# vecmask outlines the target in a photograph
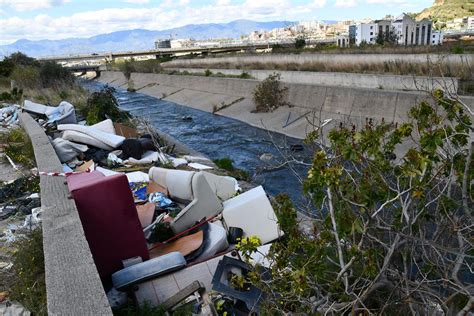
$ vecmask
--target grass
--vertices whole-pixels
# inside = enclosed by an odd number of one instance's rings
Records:
[[[231,176],[237,179],[238,180],[246,181],[250,181],[251,176],[250,175],[247,171],[233,167],[233,160],[228,157],[223,157],[225,158],[217,159],[213,160],[213,161],[216,165],[218,168],[223,169],[229,172]]]
[[[27,235],[15,241],[13,246],[16,250],[13,256],[13,268],[15,273],[13,286],[12,286],[9,298],[13,301],[18,301],[25,307],[35,315],[47,315],[45,275],[44,260],[42,232],[41,229],[35,229]]]
[[[35,160],[33,147],[31,142],[28,136],[24,130],[20,128],[12,128],[14,129],[9,129],[6,133],[0,134],[0,143],[6,145],[4,149],[4,153],[12,159],[15,164],[20,164],[27,168],[31,168],[35,166]]]

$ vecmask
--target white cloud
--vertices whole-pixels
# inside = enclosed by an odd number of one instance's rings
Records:
[[[335,5],[335,7],[339,7],[346,8],[353,7],[357,5],[357,1],[355,0],[336,0]]]
[[[6,7],[10,7],[17,11],[29,11],[38,9],[49,8],[55,6],[59,6],[71,0],[0,0],[0,4]]]
[[[149,0],[124,0],[122,1],[126,3],[139,4],[148,4],[149,2]]]
[[[310,0],[305,4],[295,6],[290,0],[247,0],[243,3],[237,4],[227,0],[217,0],[211,4],[198,7],[187,6],[188,0],[164,1],[158,6],[151,8],[110,8],[94,11],[83,12],[61,17],[53,17],[44,14],[31,18],[25,18],[13,17],[0,19],[0,27],[3,43],[10,43],[23,37],[31,40],[48,39],[61,39],[75,37],[88,37],[103,33],[140,28],[152,30],[157,30],[177,27],[189,24],[214,23],[222,23],[244,18],[261,21],[279,20],[283,17],[287,20],[299,20],[301,16],[325,5],[326,0]],[[180,2],[182,7],[175,4]]]
[[[414,1],[406,0],[366,0],[366,3],[371,4],[379,4],[384,5],[390,7],[398,6],[408,7],[412,7],[416,5],[412,2]]]

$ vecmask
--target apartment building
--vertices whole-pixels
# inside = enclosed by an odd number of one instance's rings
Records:
[[[404,14],[393,20],[377,20],[370,23],[360,23],[356,25],[356,45],[359,45],[364,42],[366,43],[373,44],[376,42],[378,34],[382,32],[385,35],[392,31],[397,35],[397,40],[399,45],[411,46],[412,45],[437,45],[442,42],[442,34],[438,33],[434,34],[432,21],[428,19],[425,19],[418,21],[406,14]],[[432,35],[436,35],[435,39]]]

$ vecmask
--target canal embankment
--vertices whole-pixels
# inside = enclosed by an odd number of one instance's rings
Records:
[[[288,106],[279,107],[272,113],[254,113],[255,105],[252,99],[254,89],[260,81],[253,79],[243,79],[182,75],[155,74],[149,73],[131,73],[130,78],[126,78],[122,72],[114,71],[104,71],[98,79],[100,82],[125,89],[131,86],[138,92],[199,110],[235,119],[250,125],[296,138],[302,139],[317,126],[324,122],[327,130],[348,119],[363,121],[368,117],[378,120],[401,122],[408,120],[407,113],[412,106],[424,100],[431,100],[429,93],[421,91],[404,91],[337,86],[328,86],[316,84],[284,83],[288,90],[287,100]],[[468,106],[474,107],[474,97],[461,97]]]

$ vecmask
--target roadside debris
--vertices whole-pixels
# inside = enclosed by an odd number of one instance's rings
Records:
[[[1,114],[3,121],[14,122],[14,111],[25,110],[33,114],[50,136],[50,140],[64,168],[64,173],[37,172],[42,176],[64,176],[79,213],[92,255],[112,307],[118,308],[127,302],[129,293],[141,304],[164,305],[170,310],[181,304],[192,303],[197,313],[215,313],[212,301],[223,300],[238,302],[239,310],[246,312],[258,310],[259,294],[253,287],[249,290],[233,289],[231,283],[222,280],[228,272],[230,263],[241,270],[240,275],[246,274],[245,266],[235,245],[245,238],[255,236],[266,246],[282,236],[275,213],[265,191],[261,186],[242,193],[237,178],[214,174],[218,167],[207,158],[187,155],[179,156],[171,152],[168,144],[140,124],[135,128],[106,119],[89,126],[82,121],[77,122],[74,106],[67,102],[62,102],[56,107],[25,101],[25,105],[4,108]],[[8,226],[0,239],[10,243],[22,229],[35,229],[42,218],[38,195],[31,195],[39,190],[27,190],[27,197],[20,194],[31,181],[22,177],[0,189],[0,200],[6,202],[0,209],[0,220],[19,214],[23,215],[23,223]],[[193,120],[186,116],[185,121]]]

